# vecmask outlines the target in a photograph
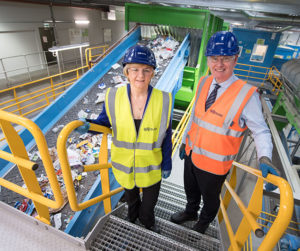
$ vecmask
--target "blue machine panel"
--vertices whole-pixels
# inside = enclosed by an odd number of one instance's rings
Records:
[[[272,64],[273,65],[279,70],[281,70],[282,65],[288,61],[292,59],[299,59],[300,57],[300,46],[292,45],[287,45],[283,46],[281,45],[279,46],[278,46],[275,52],[274,58]]]
[[[264,78],[264,72],[266,72],[266,67],[271,67],[276,49],[278,45],[281,34],[280,32],[271,32],[259,30],[252,30],[246,29],[234,28],[233,32],[236,36],[239,42],[240,49],[240,53],[237,66],[234,74],[238,74],[240,78],[247,78],[240,75],[245,75],[245,70],[250,71],[247,79],[258,82],[263,82],[260,79]],[[254,67],[250,68],[249,69],[249,65]]]

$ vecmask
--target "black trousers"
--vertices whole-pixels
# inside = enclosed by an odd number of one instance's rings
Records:
[[[140,188],[136,187],[130,190],[125,188],[125,199],[128,205],[128,215],[129,221],[134,222],[138,218],[143,225],[147,228],[152,227],[155,223],[154,209],[158,199],[161,181],[147,188],[143,188],[142,199],[140,197]]]
[[[220,201],[219,197],[221,190],[223,184],[226,178],[227,174],[222,176],[213,174],[202,170],[196,167],[192,162],[191,155],[185,157],[184,170],[184,186],[187,198],[186,212],[192,214],[196,214],[200,207],[201,196],[202,197],[204,204],[200,214],[199,220],[199,224],[206,225],[213,221],[218,211],[220,205]]]

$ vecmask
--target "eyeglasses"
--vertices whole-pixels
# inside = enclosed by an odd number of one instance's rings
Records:
[[[208,58],[212,63],[216,63],[220,61],[225,62],[223,63],[228,63],[234,61],[235,57],[236,56],[209,56]]]
[[[149,68],[142,69],[134,68],[128,68],[129,71],[134,74],[139,74],[137,73],[141,70],[143,75],[147,75],[148,76],[152,74],[153,73],[153,69]]]

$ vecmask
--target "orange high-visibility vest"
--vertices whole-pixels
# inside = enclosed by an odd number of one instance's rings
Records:
[[[239,120],[243,109],[257,88],[250,85],[241,80],[238,80],[231,84],[227,90],[217,99],[207,111],[205,111],[205,104],[209,90],[214,76],[208,76],[200,79],[196,94],[195,107],[195,111],[191,118],[192,122],[191,128],[186,139],[186,152],[188,156],[192,149],[192,161],[195,166],[205,171],[219,175],[224,175],[230,170],[233,161],[238,152],[243,137],[247,127],[240,127]]]

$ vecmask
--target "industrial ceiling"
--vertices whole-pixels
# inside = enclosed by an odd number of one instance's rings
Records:
[[[242,27],[251,28],[262,28],[277,31],[291,30],[292,31],[300,31],[300,0],[228,0],[187,0],[183,1],[171,0],[153,0],[149,1],[143,0],[28,0],[18,1],[19,2],[37,3],[44,4],[61,5],[79,7],[96,8],[108,10],[110,6],[123,6],[127,3],[153,4],[158,5],[179,7],[208,9],[215,15],[221,18],[235,26],[242,25]]]

